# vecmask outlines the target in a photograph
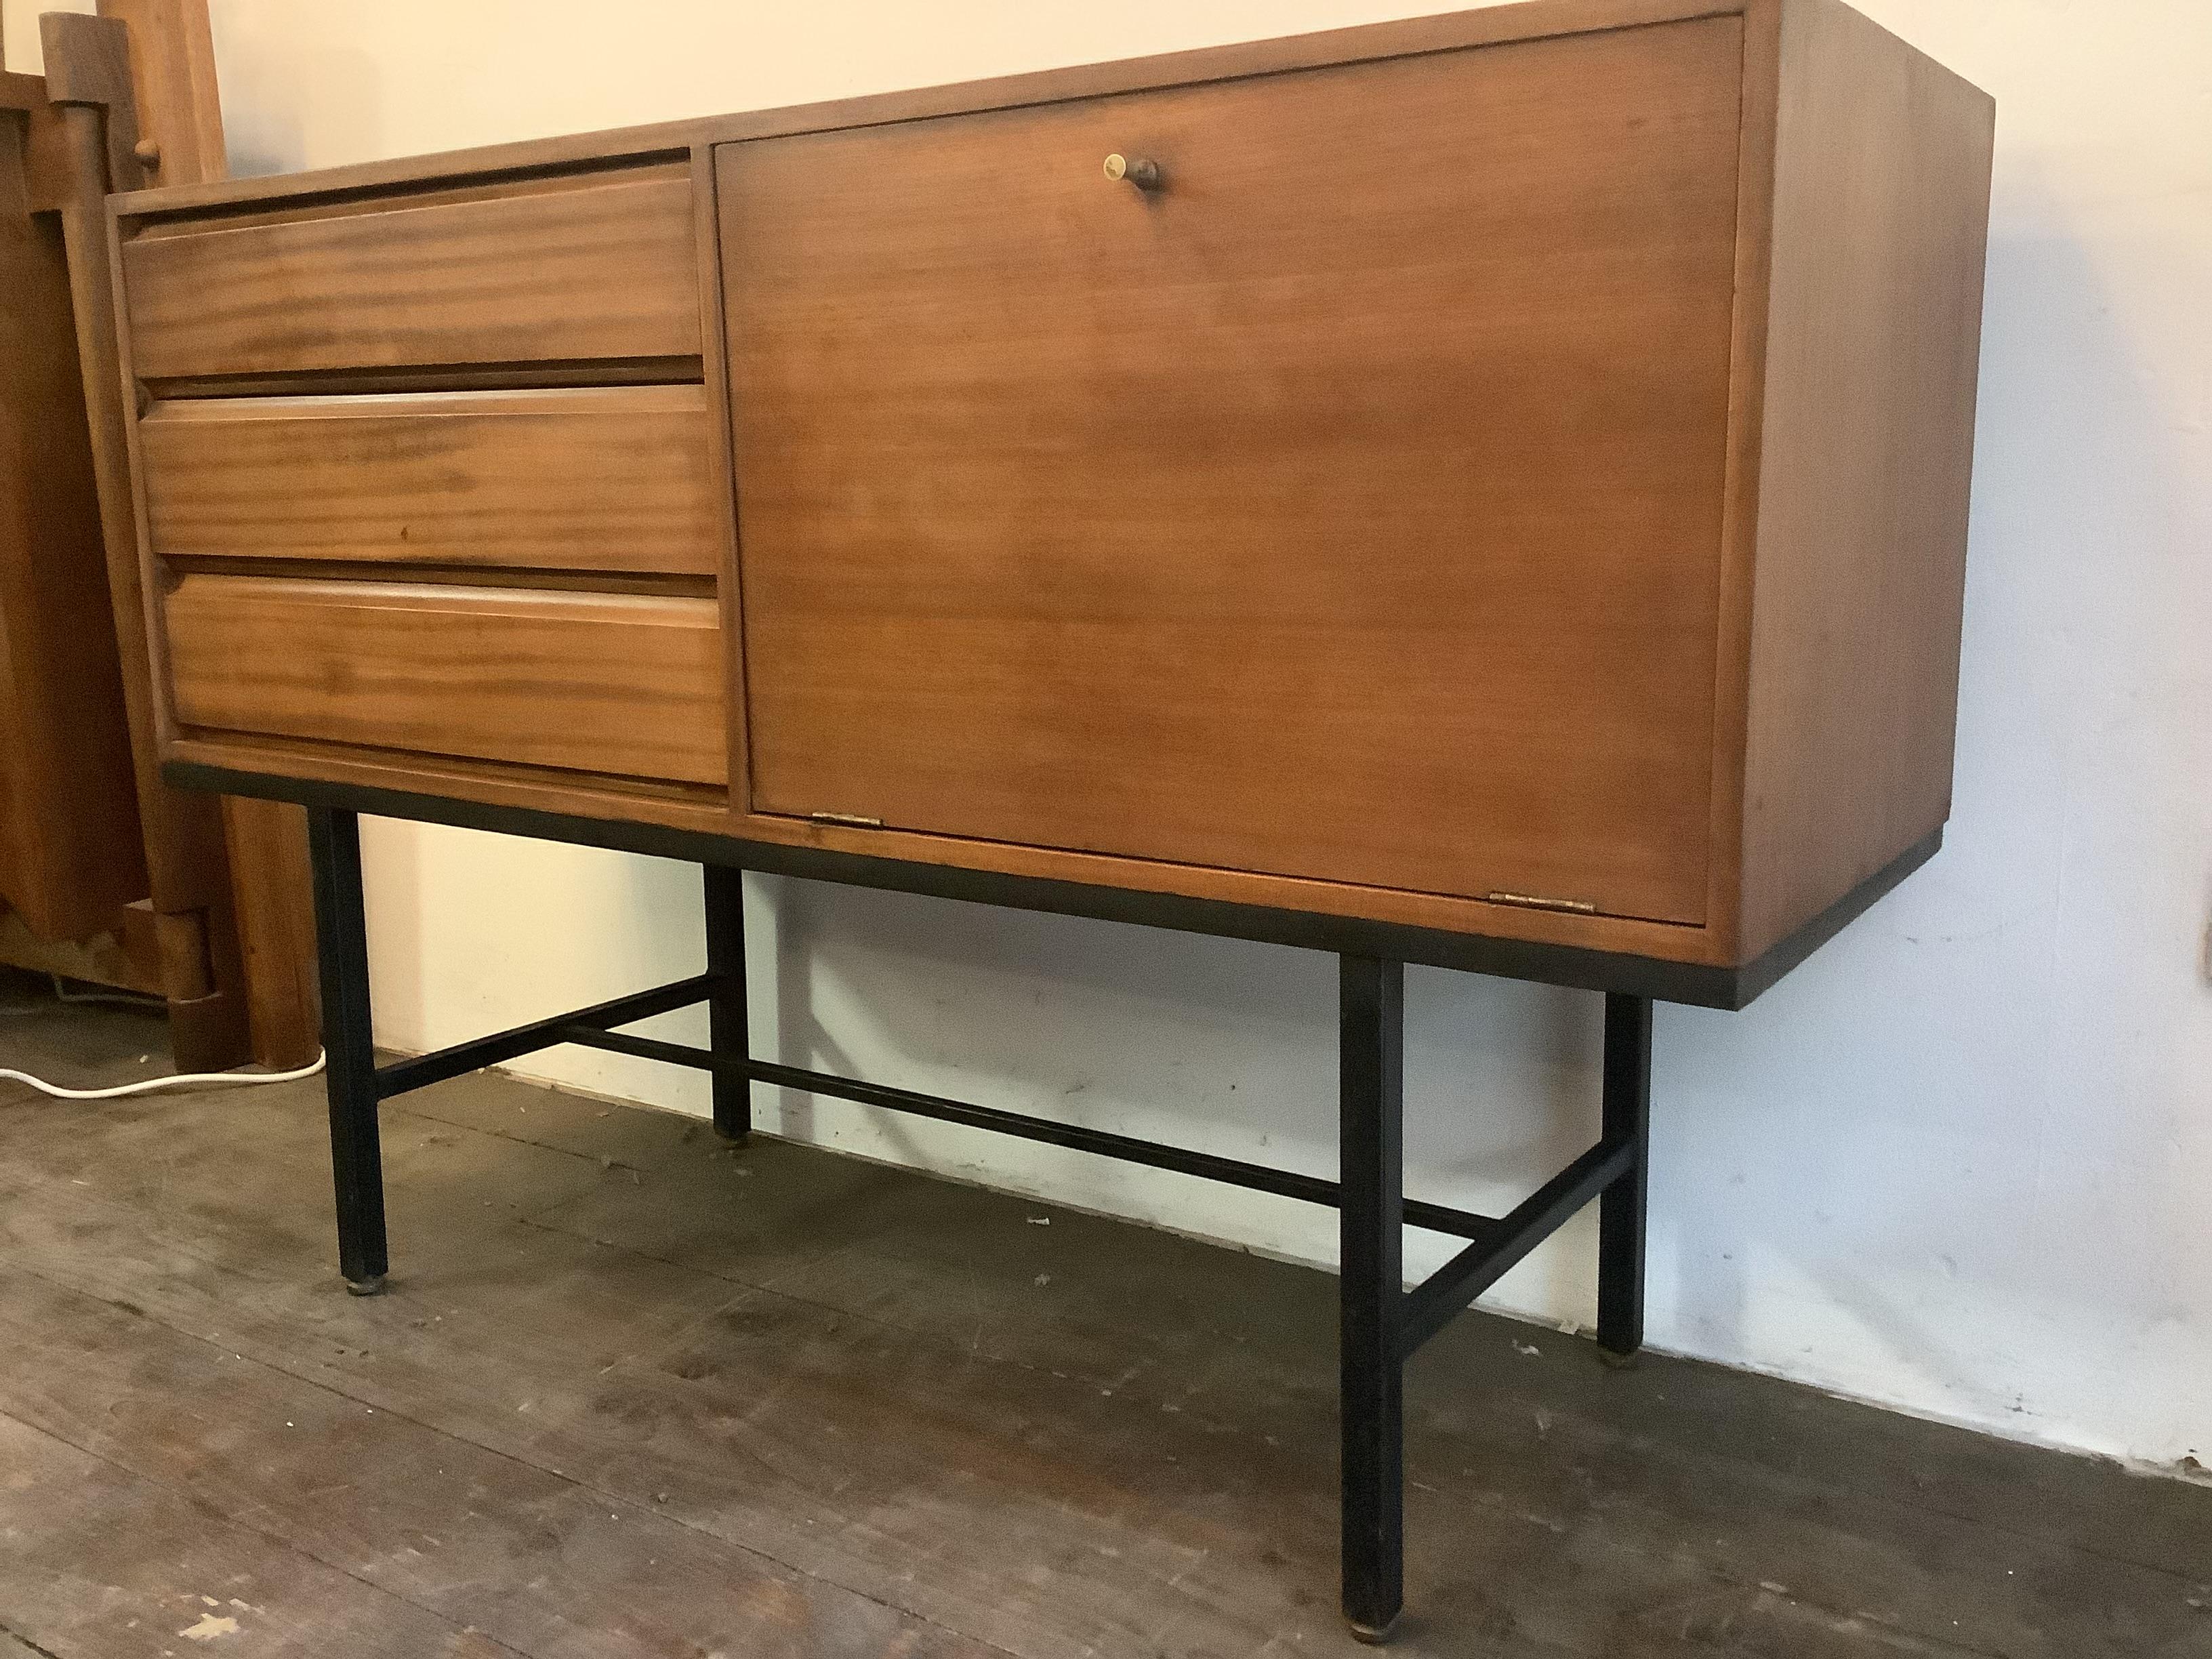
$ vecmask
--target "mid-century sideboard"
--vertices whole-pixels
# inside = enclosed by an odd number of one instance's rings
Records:
[[[362,1291],[384,1280],[377,1101],[554,1042],[581,1042],[713,1071],[719,1127],[741,1137],[752,1082],[812,1089],[1334,1203],[1342,1211],[1345,1608],[1358,1632],[1381,1636],[1400,1607],[1401,1363],[1576,1208],[1601,1202],[1600,1344],[1624,1354],[1640,1343],[1651,1001],[1742,1005],[1933,853],[1948,815],[1993,112],[1990,99],[1834,0],[1532,0],[1531,3],[1007,80],[113,199],[112,250],[163,755],[173,781],[302,802],[314,824],[343,1272]],[[1341,957],[1343,1172],[1323,1182],[752,1057],[745,1040],[739,871],[745,867],[1279,941]],[[366,811],[660,853],[706,866],[709,961],[695,978],[378,1071],[371,1050],[356,814]],[[1608,993],[1601,1141],[1508,1217],[1406,1201],[1399,1164],[1401,970],[1411,961]],[[1426,1285],[1402,1288],[1401,1224],[1462,1236],[1464,1253]],[[712,1052],[622,1032],[646,1014],[707,1002]]]

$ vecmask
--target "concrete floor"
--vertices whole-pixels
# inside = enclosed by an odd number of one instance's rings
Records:
[[[479,1077],[410,1097],[385,1113],[394,1288],[380,1299],[349,1298],[336,1279],[319,1084],[68,1105],[0,1084],[0,1659],[198,1654],[404,1656],[1280,1655],[1357,1652],[1335,1616],[1334,1285],[1325,1274],[763,1139],[733,1154],[696,1122]],[[2212,1656],[2212,1492],[1851,1407],[1781,1382],[1651,1356],[1616,1373],[1581,1341],[1469,1314],[1409,1370],[1408,1615],[1395,1651],[1411,1656]],[[160,1025],[130,1012],[54,1007],[21,980],[0,984],[0,1057],[59,1079],[113,1081],[159,1069]]]

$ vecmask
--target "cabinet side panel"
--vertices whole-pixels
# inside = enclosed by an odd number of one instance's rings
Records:
[[[1988,96],[1834,0],[1786,0],[1783,7],[1772,257],[1747,744],[1741,959],[1756,956],[1942,823],[1948,813],[1994,110]]]

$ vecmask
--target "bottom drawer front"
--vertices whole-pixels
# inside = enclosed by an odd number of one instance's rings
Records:
[[[726,784],[726,708],[718,605],[708,599],[197,574],[182,580],[165,602],[167,644],[176,720],[182,726],[684,783]]]

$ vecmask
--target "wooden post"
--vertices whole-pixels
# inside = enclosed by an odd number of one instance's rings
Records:
[[[63,234],[51,210],[60,197],[63,112],[49,103],[42,76],[8,73],[0,61],[0,963],[159,993],[151,915],[131,908],[149,893],[131,741],[125,716]]]
[[[64,190],[60,207],[109,584],[144,836],[161,979],[169,1009],[173,1055],[179,1070],[219,1070],[240,1063],[251,1054],[249,1021],[220,808],[215,800],[166,788],[159,777],[147,635],[128,453],[129,421],[116,339],[104,200],[109,190],[140,185],[127,33],[120,21],[76,14],[46,14],[40,18],[48,97],[62,112]]]
[[[157,158],[147,168],[148,185],[180,185],[225,179],[228,172],[207,0],[97,0],[98,15],[123,22],[126,30],[138,135],[157,146]]]
[[[320,1038],[305,816],[283,804],[180,795],[160,783],[155,744],[144,607],[127,451],[130,410],[117,356],[103,191],[228,176],[206,0],[101,0],[98,17],[58,13],[41,19],[51,98],[65,107],[74,186],[63,210],[118,638],[122,645],[158,934],[179,1066],[193,1070],[237,1064],[249,1054],[270,1066],[294,1066],[313,1058]]]
[[[315,923],[306,815],[302,808],[286,803],[224,796],[222,805],[237,924],[241,945],[255,1057],[264,1066],[289,1069],[311,1062],[320,1046]]]
[[[285,803],[224,797],[222,810],[255,1056],[265,1066],[289,1068],[312,1060],[319,1045],[319,1007],[307,819],[302,809]],[[140,137],[152,144],[146,182],[154,185],[185,185],[228,178],[228,162],[207,0],[98,0],[99,15],[122,22],[127,32]]]

